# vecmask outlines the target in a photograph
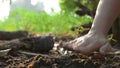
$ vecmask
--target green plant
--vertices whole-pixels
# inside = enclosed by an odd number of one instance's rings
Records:
[[[63,12],[57,13],[53,15],[50,15],[44,12],[38,12],[31,10],[27,10],[23,8],[19,9],[18,9],[11,11],[11,12],[9,16],[7,20],[6,18],[4,22],[0,22],[0,29],[8,31],[19,30],[26,30],[32,32],[48,33],[62,34],[66,33],[71,34],[70,28],[73,26],[79,25],[82,24],[91,22],[92,20],[89,16],[85,15],[87,16],[81,16],[81,17],[73,13],[67,12],[69,13],[65,13]]]

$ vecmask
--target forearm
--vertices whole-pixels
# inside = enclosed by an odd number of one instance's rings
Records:
[[[94,33],[102,35],[107,35],[108,32],[112,24],[116,18],[120,13],[120,0],[100,0],[96,13],[92,26],[89,32],[89,34],[92,33]]]

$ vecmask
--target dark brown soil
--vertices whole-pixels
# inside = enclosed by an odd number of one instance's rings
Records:
[[[89,56],[85,56],[78,53],[74,53],[63,55],[59,54],[51,53],[50,52],[45,54],[41,54],[34,56],[23,54],[19,52],[14,52],[14,54],[10,55],[10,54],[2,58],[0,58],[0,68],[120,68],[120,55],[109,55],[102,57],[93,55]]]
[[[97,53],[90,54],[89,56],[81,55],[80,53],[76,53],[69,51],[65,50],[61,50],[62,48],[58,46],[57,45],[56,49],[54,49],[55,47],[49,51],[48,52],[48,48],[47,51],[41,52],[42,51],[37,52],[30,49],[20,49],[20,48],[17,50],[12,50],[8,53],[9,54],[3,57],[0,57],[0,68],[120,68],[120,53],[116,54],[111,54],[104,56],[101,55]],[[54,36],[52,35],[54,40],[54,44],[59,44],[59,41],[63,40],[64,41],[70,40],[75,38],[68,36]],[[33,41],[37,39],[33,37],[32,37],[24,39],[23,38],[22,42],[31,44],[32,43],[29,43],[31,40],[33,45],[34,42],[34,46],[37,42],[38,43],[38,39],[37,41]],[[48,42],[41,41],[44,42],[41,44],[40,42],[39,44],[44,45],[49,45],[49,44],[43,44],[43,43],[48,43]],[[41,47],[40,47],[41,50],[43,48]],[[37,49],[39,50],[39,47]],[[49,42],[50,44],[51,44],[50,42]],[[37,44],[36,46],[38,46]]]

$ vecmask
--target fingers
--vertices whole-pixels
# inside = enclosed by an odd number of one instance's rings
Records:
[[[72,41],[64,43],[62,43],[62,47],[68,50],[74,51],[73,50],[73,46],[76,44],[74,43],[78,40],[72,40]]]
[[[74,49],[78,52],[82,53],[83,54],[89,54],[99,49],[101,45],[99,45],[101,44],[96,41],[95,41],[89,44],[84,45],[86,44],[85,43],[80,45],[78,46],[80,47],[75,47]],[[84,46],[81,46],[82,45]]]
[[[62,43],[62,47],[68,50],[77,51],[75,48],[76,46],[78,49],[79,45],[85,46],[86,45],[86,41],[87,39],[83,37],[79,37],[81,38],[78,38],[74,40],[64,43]]]
[[[78,37],[76,44],[77,45],[83,47],[84,47],[88,44],[89,44],[90,41],[88,37],[87,39],[87,36],[83,36],[79,38]]]

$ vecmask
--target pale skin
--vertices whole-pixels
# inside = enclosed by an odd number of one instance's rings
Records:
[[[89,33],[81,37],[77,38],[76,39],[66,43],[63,47],[67,48],[71,50],[73,50],[80,53],[87,55],[95,51],[99,51],[100,53],[104,55],[108,53],[113,51],[113,49],[110,44],[108,40],[106,38],[108,32],[114,21],[120,14],[120,0],[100,0],[100,1],[97,8],[95,18],[94,18],[92,26],[89,32],[87,32]]]

